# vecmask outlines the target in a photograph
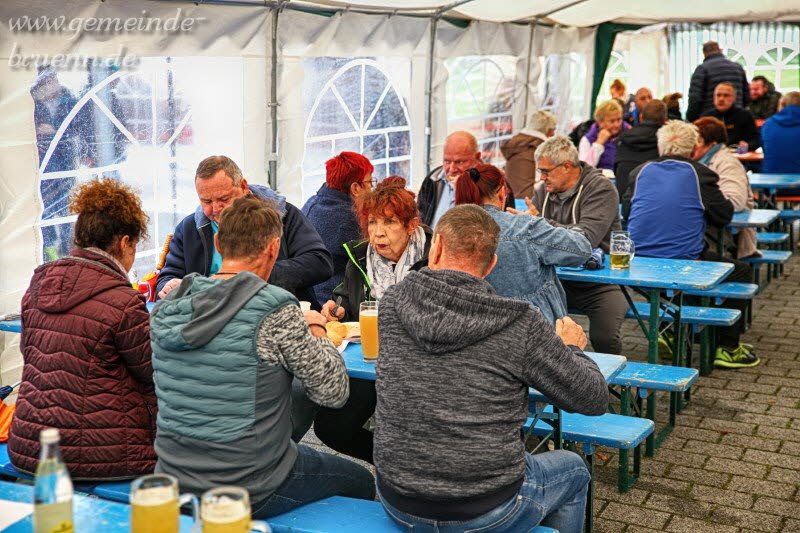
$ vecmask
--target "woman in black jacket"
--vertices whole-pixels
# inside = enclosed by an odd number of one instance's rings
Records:
[[[358,320],[360,302],[379,300],[387,288],[403,279],[407,273],[427,266],[428,254],[432,238],[431,230],[420,223],[419,214],[413,193],[405,189],[405,179],[397,177],[388,177],[372,191],[363,194],[357,199],[356,214],[360,227],[368,239],[346,243],[344,247],[349,259],[342,283],[334,289],[334,299],[325,303],[321,312],[329,320]],[[350,378],[350,398],[341,409],[320,408],[315,419],[314,428],[316,436],[329,447],[341,453],[372,463],[373,435],[364,426],[374,413],[376,402],[375,381]]]

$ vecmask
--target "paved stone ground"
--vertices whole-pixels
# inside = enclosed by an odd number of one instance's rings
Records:
[[[614,450],[601,448],[596,465],[595,531],[632,533],[650,531],[699,532],[800,531],[800,335],[800,260],[795,256],[780,279],[772,281],[755,301],[753,324],[742,340],[753,344],[763,363],[752,369],[729,370],[715,369],[711,377],[702,377],[694,390],[691,404],[679,415],[677,426],[653,458],[643,458],[641,478],[629,492],[620,495],[616,490],[617,458]],[[643,335],[634,321],[627,321],[624,328],[624,353],[630,360],[646,360],[646,345]],[[310,431],[304,442],[328,451]],[[659,394],[659,407],[666,408],[668,396]],[[667,418],[663,408],[658,414],[662,421]]]

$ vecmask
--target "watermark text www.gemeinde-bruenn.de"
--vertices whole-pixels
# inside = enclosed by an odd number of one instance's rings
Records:
[[[7,23],[11,34],[32,33],[45,33],[49,35],[60,35],[70,41],[76,41],[82,34],[94,33],[104,36],[115,34],[154,33],[168,34],[187,33],[194,31],[199,24],[207,21],[206,17],[187,17],[182,8],[177,8],[173,16],[151,16],[144,10],[137,17],[93,17],[37,16],[33,17],[26,15],[8,19]],[[139,58],[129,52],[125,46],[120,45],[114,55],[97,55],[77,53],[36,53],[23,49],[19,43],[14,41],[8,61],[9,65],[12,69],[30,70],[47,66],[60,70],[67,70],[75,68],[87,68],[90,64],[131,70],[139,64]]]

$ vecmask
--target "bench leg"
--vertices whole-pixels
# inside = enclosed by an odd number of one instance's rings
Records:
[[[590,474],[589,486],[587,491],[586,514],[584,531],[587,533],[592,533],[593,529],[594,492],[594,482],[595,476],[593,454],[594,450],[592,445],[584,445],[585,460]]]
[[[712,328],[708,327],[704,327],[700,333],[701,337],[700,352],[700,374],[703,376],[707,376],[711,374],[712,367],[712,363],[714,355],[711,351],[711,343],[710,333]]]
[[[632,485],[632,482],[630,478],[629,465],[628,450],[620,449],[619,454],[618,479],[618,490],[620,493],[624,493],[628,491]],[[621,403],[620,414],[628,417],[630,409],[630,387],[622,387],[620,399]]]

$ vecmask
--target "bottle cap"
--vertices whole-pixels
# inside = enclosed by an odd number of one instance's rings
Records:
[[[59,430],[55,428],[46,428],[40,432],[40,444],[51,444],[59,442],[60,438]]]

